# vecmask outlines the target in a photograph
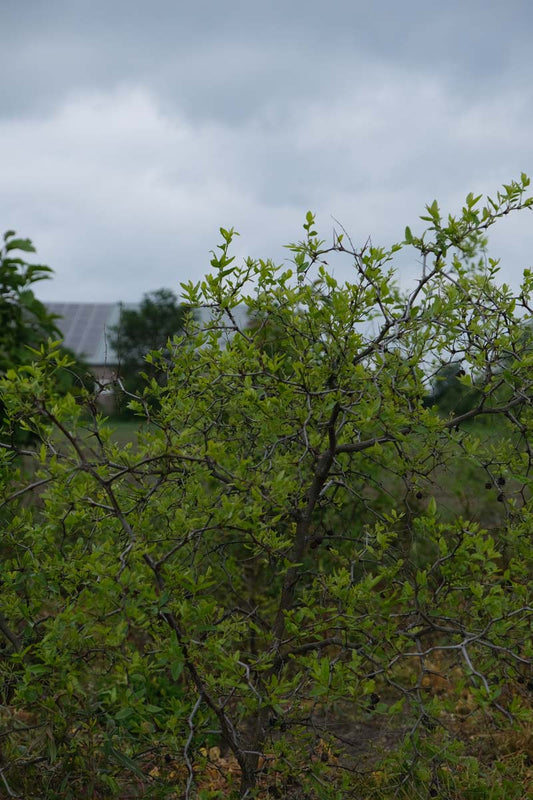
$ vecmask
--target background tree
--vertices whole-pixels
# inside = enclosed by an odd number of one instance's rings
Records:
[[[14,231],[7,231],[3,238],[3,246],[0,252],[0,374],[4,374],[9,368],[30,362],[33,358],[30,348],[35,348],[48,338],[58,339],[62,336],[55,322],[55,318],[35,296],[32,288],[35,283],[50,277],[52,270],[46,266],[28,263],[23,254],[34,253],[35,249],[30,240],[17,238]]]
[[[36,357],[36,351],[49,340],[60,341],[62,335],[56,323],[56,316],[48,312],[45,305],[34,296],[33,284],[51,277],[52,271],[49,267],[28,262],[25,255],[36,252],[30,239],[17,238],[14,231],[7,231],[3,238],[3,246],[0,250],[0,376],[10,369],[17,369],[31,363]],[[69,356],[56,371],[54,377],[56,387],[60,393],[71,392],[78,393],[91,388],[92,382],[85,364],[72,353],[62,348],[62,353]],[[0,420],[2,417],[2,407],[0,402]]]
[[[120,323],[111,330],[111,344],[118,356],[120,378],[127,392],[135,393],[139,391],[146,380],[143,375],[150,379],[161,374],[160,370],[146,360],[146,354],[159,349],[167,360],[171,357],[171,351],[167,349],[168,342],[178,335],[183,333],[185,322],[190,312],[186,307],[181,304],[176,296],[171,290],[163,288],[144,295],[138,308],[121,308]]]
[[[8,519],[2,544],[3,578],[0,590],[5,736],[2,778],[9,793],[30,797],[133,796],[331,798],[468,797],[517,798],[531,776],[522,755],[533,715],[528,689],[533,661],[531,575],[533,384],[530,348],[523,335],[523,316],[531,307],[533,276],[528,270],[517,293],[497,281],[497,263],[489,260],[483,272],[463,258],[477,238],[504,215],[533,206],[525,174],[486,202],[469,195],[459,216],[442,218],[436,201],[426,208],[427,230],[387,249],[354,246],[339,233],[328,246],[317,237],[312,214],[307,214],[304,241],[292,245],[292,267],[251,260],[236,266],[229,252],[234,232],[221,229],[222,242],[204,282],[183,286],[186,304],[212,308],[209,324],[191,323],[187,337],[171,356],[151,357],[161,371],[131,408],[142,417],[148,410],[153,424],[129,447],[114,445],[109,430],[68,397],[58,398],[48,377],[57,360],[52,353],[25,373],[9,374],[0,384],[8,415],[26,421],[40,436],[32,479],[25,485],[7,465],[17,451],[4,441],[3,501]],[[467,412],[444,414],[425,401],[433,364],[461,359],[466,379],[476,377],[479,399]],[[291,347],[269,351],[250,329],[226,323],[239,303],[272,326]],[[395,284],[391,261],[404,245],[426,264],[414,289],[405,292]],[[348,258],[353,279],[340,285],[323,262]],[[484,497],[497,510],[484,525]],[[511,354],[504,372],[492,367]]]
[[[442,413],[446,414],[455,413],[462,413],[472,409],[480,401],[480,396],[472,382],[465,384],[461,380],[466,374],[461,362],[455,361],[440,366],[436,371],[431,382],[431,390],[426,399],[427,405],[436,404]]]

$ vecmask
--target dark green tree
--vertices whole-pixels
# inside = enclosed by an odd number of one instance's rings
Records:
[[[168,345],[175,337],[183,333],[184,327],[189,311],[186,306],[181,305],[176,295],[169,289],[163,288],[145,294],[138,308],[122,307],[119,324],[111,330],[111,344],[117,353],[119,364],[119,378],[126,393],[138,393],[147,380],[160,374],[160,369],[145,359],[148,353],[155,350],[161,351],[163,358],[170,359],[172,348]]]
[[[54,389],[61,395],[66,393],[81,394],[92,388],[93,380],[86,365],[70,351],[60,346],[61,332],[56,323],[57,316],[50,313],[44,304],[36,298],[33,289],[34,284],[51,277],[52,269],[44,265],[31,263],[26,260],[26,255],[37,252],[30,239],[17,237],[14,231],[8,230],[3,237],[3,245],[0,251],[0,377],[10,370],[28,367],[48,341],[54,341],[62,356],[53,373]],[[23,434],[16,424],[12,431],[16,439],[27,438],[27,433]],[[0,422],[4,418],[2,402],[0,400]]]
[[[24,254],[34,253],[35,249],[30,239],[17,238],[14,231],[9,230],[4,235],[2,248],[0,252],[0,374],[4,374],[10,368],[31,362],[33,357],[32,351],[48,338],[59,339],[61,334],[56,324],[54,315],[50,314],[43,303],[35,297],[32,287],[37,282],[49,278],[52,272],[49,267],[27,262]]]
[[[431,391],[425,401],[427,405],[436,405],[443,414],[458,413],[464,413],[473,408],[480,399],[479,391],[473,383],[465,383],[461,380],[466,374],[461,361],[453,361],[443,365],[437,369],[433,377]]]

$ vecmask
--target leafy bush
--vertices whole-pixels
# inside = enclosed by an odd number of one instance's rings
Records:
[[[0,250],[0,375],[4,375],[8,370],[31,364],[37,355],[36,351],[55,340],[59,343],[62,334],[56,324],[56,316],[48,312],[45,305],[35,297],[33,290],[34,284],[51,276],[52,271],[49,267],[28,262],[26,254],[36,253],[31,240],[16,237],[15,232],[10,230],[3,235],[3,246]],[[72,353],[63,348],[63,353],[70,357],[64,360],[61,369],[55,371],[56,387],[59,393],[71,392],[75,393],[83,388],[88,389],[93,381],[88,378],[88,369],[84,363]],[[0,422],[3,414],[2,404],[0,400]]]
[[[20,253],[34,253],[35,249],[29,239],[17,238],[14,231],[7,231],[3,238],[3,247],[0,251],[0,374],[5,373],[7,369],[13,366],[31,362],[32,358],[30,348],[38,347],[40,343],[48,338],[59,338],[60,334],[52,315],[47,312],[46,308],[35,296],[31,287],[37,282],[50,277],[51,269],[45,266],[28,263]]]
[[[306,216],[304,241],[291,245],[292,267],[251,260],[237,267],[229,253],[234,231],[221,229],[222,242],[205,281],[182,286],[187,305],[212,307],[211,323],[192,322],[170,361],[163,350],[147,356],[157,375],[130,406],[141,420],[150,420],[130,446],[115,446],[109,429],[68,396],[59,399],[49,378],[59,363],[55,354],[2,380],[2,398],[11,419],[23,419],[40,439],[27,485],[12,469],[16,451],[7,439],[3,446],[5,534],[2,544],[1,610],[4,737],[2,778],[9,792],[29,797],[365,797],[467,796],[509,784],[509,753],[532,726],[527,689],[533,655],[531,632],[531,506],[532,356],[523,337],[523,315],[530,309],[533,275],[526,270],[518,293],[498,283],[497,263],[479,264],[472,258],[482,234],[502,216],[532,206],[524,175],[484,205],[470,194],[460,215],[443,220],[436,202],[426,208],[427,231],[387,250],[368,244],[358,250],[339,232],[329,246],[319,239],[311,212]],[[475,375],[479,399],[466,411],[445,415],[426,402],[429,384],[441,364],[461,359],[467,386]],[[405,292],[394,283],[393,257],[405,245],[424,260],[424,271],[414,288]],[[226,322],[241,302],[276,332],[277,348],[264,347],[264,324],[245,329]],[[476,500],[483,482],[499,513],[483,525],[475,503],[464,513],[465,480]],[[339,284],[324,262],[346,258],[353,267],[353,279]],[[528,766],[516,755],[513,779],[526,786]],[[490,752],[481,744],[488,730],[507,744]]]

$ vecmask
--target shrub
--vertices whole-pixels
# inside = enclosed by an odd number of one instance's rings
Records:
[[[246,797],[282,797],[409,796],[487,786],[498,755],[470,752],[481,730],[512,731],[532,720],[525,688],[532,660],[531,625],[531,356],[523,339],[523,313],[529,313],[533,275],[526,270],[518,293],[499,283],[496,261],[476,262],[475,249],[487,229],[504,215],[531,206],[524,175],[484,205],[470,194],[460,215],[443,220],[436,202],[426,208],[427,231],[387,250],[368,244],[358,249],[340,232],[328,246],[318,238],[313,215],[307,214],[304,241],[291,245],[292,267],[251,260],[237,267],[229,253],[234,231],[221,229],[222,243],[204,282],[183,285],[184,303],[213,308],[211,323],[192,322],[187,337],[178,341],[171,362],[163,350],[147,356],[154,369],[162,371],[130,405],[141,420],[150,420],[133,445],[117,447],[97,415],[89,422],[79,403],[57,396],[47,376],[58,366],[54,354],[1,382],[7,413],[26,422],[39,438],[31,480],[25,485],[12,469],[15,449],[4,442],[4,505],[8,518],[2,549],[3,714],[8,719],[2,780],[26,797],[136,796],[216,797],[223,792]],[[479,400],[465,412],[445,415],[426,401],[431,378],[441,364],[462,361],[466,385],[476,376]],[[414,288],[406,291],[394,284],[393,258],[404,245],[423,258],[424,270]],[[457,487],[468,492],[476,499],[484,482],[498,512],[490,526],[479,523],[480,505],[465,514]],[[231,310],[243,302],[276,333],[277,347],[264,347],[263,325],[239,329]],[[347,259],[354,269],[351,281],[338,283],[325,261]]]

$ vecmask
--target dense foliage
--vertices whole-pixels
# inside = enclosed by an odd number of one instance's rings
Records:
[[[45,266],[27,263],[24,253],[34,253],[35,249],[29,239],[17,238],[14,231],[7,231],[3,237],[3,246],[0,252],[0,373],[4,373],[10,367],[31,362],[33,358],[30,348],[36,348],[48,338],[61,338],[53,317],[35,296],[32,287],[36,282],[50,277],[51,269]]]
[[[189,319],[170,360],[165,350],[147,357],[159,376],[131,403],[142,425],[135,444],[116,446],[108,426],[68,397],[58,398],[49,379],[62,360],[52,353],[24,372],[10,372],[1,384],[7,412],[31,428],[41,445],[20,455],[7,439],[3,446],[3,570],[1,590],[3,760],[0,775],[9,794],[26,798],[163,797],[412,798],[527,797],[528,764],[524,761],[533,712],[528,697],[532,665],[531,524],[533,354],[524,333],[524,317],[531,313],[532,274],[526,270],[518,292],[498,281],[498,265],[477,250],[486,231],[502,216],[532,206],[526,175],[483,205],[470,194],[459,216],[443,219],[435,201],[423,216],[428,229],[387,250],[368,244],[358,249],[340,232],[329,245],[318,239],[312,214],[307,214],[304,241],[290,246],[291,267],[251,259],[238,267],[229,254],[234,232],[221,229],[222,242],[205,281],[182,286],[185,304],[212,307],[210,324]],[[426,399],[443,364],[462,363],[461,386],[475,386],[476,401],[460,412],[443,413]],[[417,285],[408,290],[396,286],[393,260],[403,246],[424,263]],[[352,280],[339,284],[326,263],[345,258],[352,266]],[[239,329],[232,309],[244,302],[258,323]],[[265,346],[266,328],[275,331],[276,347]]]
[[[0,250],[0,375],[4,375],[9,369],[30,365],[36,356],[36,351],[48,344],[61,339],[61,333],[56,323],[57,317],[49,312],[44,304],[36,298],[33,290],[34,284],[51,276],[52,271],[49,267],[27,261],[27,254],[32,254],[36,252],[31,240],[17,237],[14,231],[8,230],[3,237],[3,246]],[[68,352],[69,358],[62,369],[55,371],[55,384],[59,393],[71,392],[75,393],[92,385],[86,365],[72,353],[63,349],[64,354]],[[0,399],[0,421],[3,407]]]

